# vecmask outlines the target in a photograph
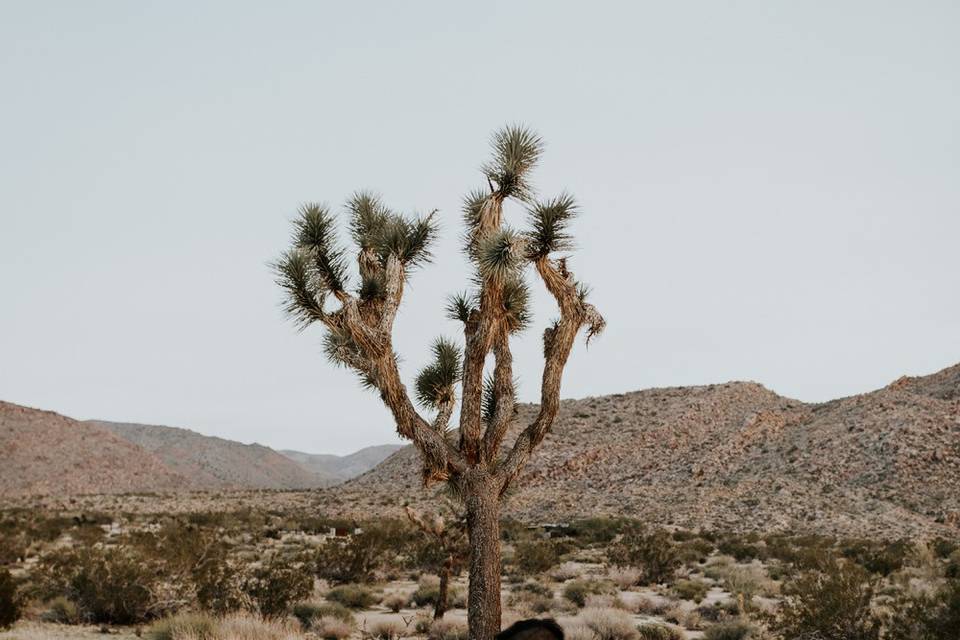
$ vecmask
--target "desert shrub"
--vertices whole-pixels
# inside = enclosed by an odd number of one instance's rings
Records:
[[[352,635],[354,630],[354,623],[333,618],[324,618],[317,623],[314,629],[316,635],[324,640],[344,640]]]
[[[77,624],[81,622],[81,616],[79,608],[75,603],[62,596],[58,596],[46,604],[47,608],[41,615],[41,620],[45,622],[61,624]]]
[[[351,609],[362,609],[367,608],[377,603],[379,599],[375,593],[370,589],[362,585],[351,584],[336,586],[326,593],[326,599],[332,602],[338,603]]]
[[[719,543],[717,547],[718,551],[723,554],[732,556],[739,562],[748,562],[754,559],[765,560],[768,556],[765,546],[754,543],[745,541],[738,538],[727,538]]]
[[[603,582],[595,580],[586,580],[585,579],[571,581],[564,586],[563,595],[569,601],[582,608],[586,605],[586,600],[589,595],[596,595],[609,594],[615,592],[615,590],[610,583]]]
[[[419,607],[428,606],[436,606],[439,596],[439,579],[435,576],[423,576],[418,583],[418,587],[410,597],[409,600],[412,604]],[[448,606],[453,607],[463,606],[464,601],[464,596],[456,586],[452,584],[448,584]]]
[[[383,600],[381,604],[391,611],[395,613],[399,612],[408,602],[408,598],[401,594],[396,593],[388,596]]]
[[[735,620],[715,624],[707,628],[704,634],[705,640],[745,640],[751,637],[755,632],[755,628],[750,624],[744,621]]]
[[[466,640],[468,637],[468,629],[466,624],[461,621],[449,619],[441,619],[433,621],[430,625],[427,633],[429,640]]]
[[[661,583],[672,577],[681,563],[670,535],[666,531],[660,530],[649,533],[637,528],[624,534],[620,541],[611,548],[608,554],[613,564],[637,568],[643,572],[644,580],[649,583]]]
[[[279,558],[273,558],[262,565],[254,569],[251,575],[246,578],[243,591],[249,596],[263,618],[275,618],[285,616],[292,602],[304,599],[311,594],[313,587],[313,576],[298,564],[289,563]]]
[[[890,640],[938,640],[942,638],[950,638],[952,633],[956,634],[960,627],[960,580],[951,580],[932,596],[922,595],[899,600],[896,605],[890,618],[887,622],[886,638]]]
[[[932,543],[932,549],[938,558],[947,559],[960,548],[960,542],[953,540],[948,540],[942,537],[936,537]]]
[[[700,563],[705,562],[715,548],[714,544],[705,540],[697,538],[683,540],[678,547],[678,554],[682,562],[687,564]],[[673,538],[676,539],[676,531]]]
[[[26,555],[27,543],[22,533],[12,534],[0,533],[0,567],[18,562]]]
[[[318,621],[326,619],[334,619],[350,623],[354,623],[354,617],[352,611],[347,607],[342,604],[334,602],[326,603],[302,602],[293,606],[291,612],[300,622],[304,629],[309,629]]]
[[[871,612],[870,606],[877,580],[860,566],[849,562],[836,562],[825,571],[811,571],[803,574],[784,588],[785,597],[774,626],[787,638],[813,637],[824,640],[876,640],[879,636],[879,625]]]
[[[366,583],[372,580],[374,571],[379,567],[390,550],[398,544],[391,530],[382,530],[378,528],[372,528],[350,538],[329,540],[318,550],[316,558],[316,571],[318,576],[335,584],[358,583]]]
[[[295,628],[282,619],[266,619],[246,613],[235,613],[218,620],[217,640],[292,640],[299,637]],[[192,640],[187,637],[183,640]]]
[[[592,631],[596,640],[636,640],[638,633],[629,614],[621,610],[612,608],[587,608],[582,611],[581,617],[586,627]]]
[[[217,621],[208,614],[189,613],[185,614],[179,614],[156,621],[148,628],[145,635],[148,640],[215,640],[217,636]]]
[[[245,577],[240,570],[231,563],[223,553],[215,553],[195,566],[191,573],[197,601],[202,610],[221,615],[245,608],[250,604],[250,597],[245,591]]]
[[[627,521],[623,519],[600,517],[595,517],[576,521],[569,526],[569,533],[580,545],[607,544],[614,540],[624,529],[627,525]]]
[[[643,576],[642,571],[633,567],[611,567],[607,573],[607,577],[622,590],[626,590],[639,584]]]
[[[4,568],[0,568],[0,629],[6,628],[12,626],[22,615],[22,609],[23,605],[22,600],[19,594],[17,585],[13,577],[8,570]]]
[[[883,543],[867,540],[858,540],[845,543],[841,549],[841,555],[859,564],[869,571],[883,576],[887,576],[903,568],[913,550],[912,546],[908,541],[900,540],[889,543]]]
[[[552,541],[546,540],[519,541],[515,547],[514,564],[523,574],[530,575],[545,572],[558,563],[560,556],[557,545]]]
[[[153,600],[153,588],[157,585],[159,577],[157,571],[141,557],[125,549],[104,550],[91,548],[57,553],[44,559],[40,572],[39,596],[52,598],[62,596],[76,603],[83,618],[96,623],[132,624],[146,621],[164,612]]]
[[[552,568],[549,573],[552,578],[559,582],[564,582],[570,579],[577,578],[583,575],[584,571],[583,567],[574,562],[570,562],[568,561]]]
[[[405,626],[400,622],[393,620],[380,620],[373,623],[367,631],[370,637],[376,640],[397,640],[405,633]]]
[[[709,585],[699,580],[682,579],[675,582],[672,586],[673,593],[679,598],[685,600],[691,600],[698,604],[703,600],[709,590]]]
[[[743,567],[728,565],[717,565],[709,567],[704,574],[723,583],[727,590],[734,594],[742,595],[747,603],[758,593],[772,594],[776,593],[776,585],[769,580],[763,573],[762,568],[753,566]]]
[[[685,640],[685,634],[676,628],[660,623],[648,623],[637,626],[637,630],[640,640]]]

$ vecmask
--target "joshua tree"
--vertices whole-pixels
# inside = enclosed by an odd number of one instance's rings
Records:
[[[569,226],[578,209],[573,198],[568,194],[537,201],[529,177],[543,150],[542,140],[528,129],[510,125],[492,136],[492,159],[482,166],[487,185],[465,197],[463,208],[465,223],[464,250],[475,270],[470,291],[451,297],[447,313],[463,324],[463,348],[442,337],[433,344],[434,361],[418,374],[415,386],[418,403],[435,413],[430,421],[417,411],[402,381],[392,340],[392,329],[406,283],[414,269],[427,263],[437,230],[433,214],[413,219],[391,211],[373,194],[358,192],[346,203],[350,234],[356,246],[357,273],[351,290],[347,252],[336,242],[334,216],[324,204],[303,205],[294,223],[293,246],[275,265],[279,283],[287,295],[286,311],[303,327],[319,322],[325,327],[324,347],[330,361],[356,371],[364,385],[376,389],[393,416],[399,435],[412,441],[421,454],[424,482],[447,481],[464,502],[470,547],[468,613],[470,640],[490,640],[501,630],[499,513],[502,498],[550,429],[558,411],[562,373],[579,330],[586,327],[587,340],[602,331],[605,320],[586,299],[587,291],[568,269],[567,258],[555,255],[573,248]],[[532,266],[559,307],[559,316],[543,332],[544,361],[539,412],[502,453],[500,447],[515,418],[515,394],[510,339],[530,324],[529,290],[524,278],[525,267]],[[503,222],[503,204],[509,197],[525,205],[529,229],[518,232]],[[459,431],[455,436],[449,424],[455,406],[457,384],[461,389]],[[493,353],[493,374],[484,381],[485,360]]]

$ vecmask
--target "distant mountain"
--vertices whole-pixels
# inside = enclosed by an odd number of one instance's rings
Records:
[[[880,390],[818,404],[809,404],[783,397],[753,382],[655,389],[562,402],[557,422],[505,500],[506,513],[527,521],[550,521],[604,514],[636,517],[648,522],[693,527],[752,530],[774,529],[885,537],[960,533],[960,369],[960,364],[928,376],[903,378]],[[333,505],[358,514],[392,504],[397,512],[405,501],[429,503],[439,489],[421,487],[418,453],[409,445],[367,473],[328,492]],[[516,424],[507,443],[535,416],[538,405],[519,405]]]
[[[174,471],[188,478],[195,487],[209,489],[249,488],[268,489],[306,489],[328,486],[338,481],[339,476],[310,470],[272,449],[258,444],[245,444],[217,437],[208,436],[186,429],[173,427],[89,420],[88,424],[103,428],[154,454]]]
[[[12,495],[146,492],[190,489],[191,480],[170,468],[155,455],[96,424],[77,421],[58,414],[0,401],[0,495]]]
[[[290,450],[280,450],[279,452],[309,470],[323,477],[332,479],[337,483],[346,481],[370,470],[396,451],[402,449],[404,445],[396,444],[370,446],[348,455],[340,456],[329,454],[313,454]]]

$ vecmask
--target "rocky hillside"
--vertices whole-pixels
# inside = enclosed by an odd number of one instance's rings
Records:
[[[330,478],[332,483],[340,483],[363,474],[373,468],[399,449],[404,446],[391,444],[366,447],[354,453],[342,456],[330,454],[313,454],[290,450],[282,450],[278,452],[299,464],[306,469],[326,478]]]
[[[960,531],[960,364],[930,376],[902,379],[878,391],[819,404],[807,404],[780,396],[756,383],[740,382],[694,387],[657,389],[564,402],[554,428],[508,497],[506,512],[527,520],[551,521],[600,514],[632,516],[667,524],[747,529],[783,528],[837,532],[846,535],[928,535],[936,531]],[[438,490],[420,487],[416,452],[407,446],[368,473],[338,488],[329,500],[340,510],[363,511],[377,505],[429,500]],[[521,405],[516,423],[528,424],[538,408],[534,405]]]
[[[167,466],[155,455],[97,425],[77,421],[52,412],[38,410],[0,401],[0,494],[5,495],[125,492],[142,492],[184,489],[190,487],[190,480]]]
[[[334,475],[316,473],[303,467],[289,458],[268,447],[257,444],[245,444],[221,438],[208,436],[186,429],[162,426],[98,421],[90,421],[90,423],[108,430],[154,454],[174,471],[190,479],[193,486],[206,489],[249,488],[274,489],[304,489],[332,485],[338,480]]]

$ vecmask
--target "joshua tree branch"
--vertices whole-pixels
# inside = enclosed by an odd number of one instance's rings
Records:
[[[501,482],[501,495],[507,489],[520,472],[532,453],[549,431],[559,410],[562,374],[577,334],[585,324],[588,328],[588,339],[603,330],[605,321],[593,305],[584,302],[579,294],[573,275],[567,271],[564,259],[552,261],[545,257],[536,260],[536,267],[547,288],[555,298],[560,309],[561,317],[554,326],[547,328],[544,333],[544,349],[545,363],[542,377],[540,410],[534,421],[529,424],[519,436],[498,471]]]
[[[493,388],[495,403],[494,413],[484,435],[484,459],[489,463],[495,462],[499,448],[513,418],[515,399],[515,392],[513,383],[512,360],[508,337],[504,332],[493,348],[496,364],[494,371]]]

